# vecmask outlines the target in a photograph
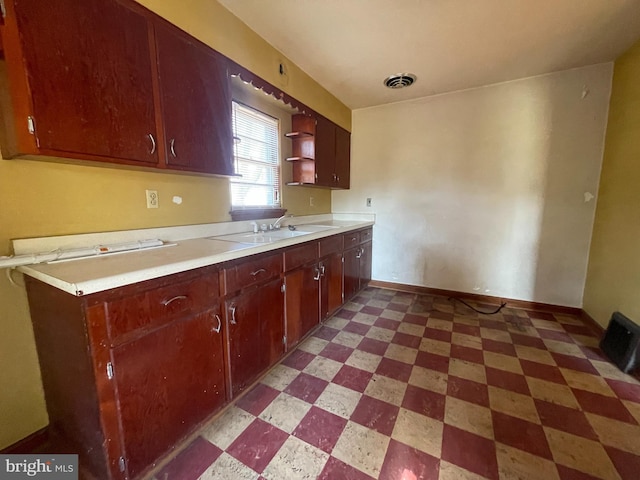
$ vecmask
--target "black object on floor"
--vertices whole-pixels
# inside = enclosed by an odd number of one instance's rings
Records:
[[[623,372],[627,373],[634,369],[637,365],[637,359],[640,342],[640,326],[635,323],[619,312],[614,312],[611,318],[607,329],[600,343],[600,347],[605,353]]]

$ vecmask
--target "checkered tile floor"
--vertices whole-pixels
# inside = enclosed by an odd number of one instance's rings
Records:
[[[640,383],[611,364],[597,348],[598,340],[590,329],[575,317],[505,308],[500,314],[484,316],[442,297],[418,295],[368,288],[340,311],[233,406],[201,432],[200,436],[156,475],[159,480],[220,479],[309,479],[352,480],[377,478],[386,480],[447,479],[640,479]]]

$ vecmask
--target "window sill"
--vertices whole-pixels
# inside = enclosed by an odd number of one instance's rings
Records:
[[[233,221],[239,221],[254,220],[270,218],[277,218],[283,216],[287,210],[282,208],[248,208],[246,209],[231,210],[230,214]]]

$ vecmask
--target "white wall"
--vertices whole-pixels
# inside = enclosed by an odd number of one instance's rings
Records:
[[[577,307],[581,306],[593,220],[597,193],[612,76],[612,64],[604,64],[433,97],[353,111],[351,190],[333,192],[333,212],[375,212],[373,263],[373,278],[378,280]],[[372,197],[372,208],[365,207],[366,197]]]

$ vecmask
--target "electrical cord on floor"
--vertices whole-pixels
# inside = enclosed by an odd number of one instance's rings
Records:
[[[500,306],[494,311],[490,312],[484,312],[477,309],[467,303],[463,300],[455,297],[449,297],[448,300],[450,301],[452,300],[457,301],[463,304],[474,311],[480,314],[486,315],[490,315],[495,314],[501,311],[501,309],[505,307],[507,305],[506,302],[502,302]]]

